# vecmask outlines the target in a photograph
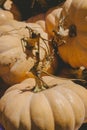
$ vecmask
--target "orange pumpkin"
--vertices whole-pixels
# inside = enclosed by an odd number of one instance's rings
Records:
[[[86,0],[82,1],[84,0],[72,0],[71,4],[67,12],[67,7],[65,6],[63,10],[62,9],[61,14],[59,18],[58,17],[58,21],[61,21],[60,25],[58,25],[57,32],[58,35],[56,35],[58,45],[60,44],[62,45],[58,47],[58,50],[59,54],[64,61],[69,64],[73,67],[76,68],[81,66],[85,66],[83,67],[87,68],[87,57],[86,59],[87,55],[87,2]]]

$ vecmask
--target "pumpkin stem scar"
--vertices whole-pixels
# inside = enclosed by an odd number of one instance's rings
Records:
[[[69,26],[69,36],[72,37],[76,37],[77,35],[77,30],[76,25],[72,24]]]

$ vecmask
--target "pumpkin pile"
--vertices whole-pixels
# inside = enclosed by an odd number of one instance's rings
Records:
[[[26,9],[24,12],[22,6],[19,1],[13,0],[1,0],[0,3],[1,7],[0,12],[0,76],[7,85],[3,95],[1,96],[0,101],[0,124],[7,130],[79,130],[83,123],[87,123],[87,89],[80,85],[75,83],[76,79],[61,78],[58,74],[61,65],[60,58],[62,59],[63,63],[68,65],[76,70],[76,74],[80,75],[78,80],[83,81],[80,76],[87,67],[86,51],[87,37],[87,0],[65,0],[59,0],[54,2],[54,8],[48,1],[40,0],[30,1],[30,5],[32,5],[32,9],[30,8],[33,12],[32,17],[28,12],[24,18],[24,15],[28,9],[26,3]],[[43,9],[41,12],[37,11],[37,16],[35,12],[39,6]],[[49,3],[49,6],[46,5]],[[24,1],[21,2],[25,3]]]

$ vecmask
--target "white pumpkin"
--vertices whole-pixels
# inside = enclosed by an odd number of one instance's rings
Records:
[[[37,48],[37,41],[34,42],[35,45],[31,45],[34,43],[31,43],[32,39],[29,44],[34,47],[33,51],[28,50],[25,46],[28,44],[22,40],[22,43],[21,40],[22,39],[27,39],[27,42],[28,42],[30,36],[28,28],[29,28],[35,31],[37,35],[39,33],[42,38],[38,37],[40,38],[39,43],[40,41],[40,57],[41,63],[42,68],[50,73],[55,73],[55,67],[57,70],[57,60],[52,52],[51,44],[47,41],[48,39],[48,34],[45,32],[43,30],[40,25],[39,25],[36,23],[32,23],[18,22],[13,20],[9,20],[6,24],[1,26],[0,29],[0,75],[4,80],[6,82],[9,84],[12,84],[17,83],[30,76],[29,74],[30,74],[29,72],[34,65],[36,61],[36,56]],[[47,40],[44,42],[43,38]],[[27,25],[27,29],[26,27]],[[51,56],[52,54],[52,58]],[[52,60],[53,59],[55,60]]]

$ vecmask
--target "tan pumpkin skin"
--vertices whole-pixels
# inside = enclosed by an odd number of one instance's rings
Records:
[[[62,9],[61,7],[59,8],[60,7],[55,7],[51,9],[46,13],[46,19],[45,17],[46,22],[46,26],[48,34],[51,36],[55,35],[54,34],[54,32],[52,32],[56,29],[54,28],[57,28],[57,25],[56,27],[57,23],[56,19],[57,15],[59,16]]]
[[[14,19],[18,20],[19,22],[21,19],[21,14],[19,10],[16,5],[11,1],[13,0],[6,0],[3,6],[4,6],[5,9],[13,14]]]
[[[46,25],[45,18],[45,14],[41,14],[43,13],[39,14],[35,16],[31,17],[27,20],[25,21],[28,23],[36,23],[40,25],[43,29],[45,32],[46,30]]]
[[[8,19],[13,19],[13,16],[11,12],[0,9],[0,25],[5,23]]]
[[[36,23],[30,23],[20,22],[12,20],[10,20],[3,25],[1,25],[0,30],[0,36],[1,34],[0,41],[0,75],[4,80],[6,83],[11,84],[17,83],[25,79],[26,78],[30,77],[29,72],[29,71],[34,65],[35,61],[35,57],[32,55],[35,55],[35,49],[32,54],[30,52],[27,59],[27,56],[23,49],[21,42],[21,38],[28,37],[29,37],[29,32],[26,28],[26,26],[30,27],[35,30],[39,33],[41,34],[41,35],[44,39],[48,39],[48,37],[47,33],[45,33],[41,27],[41,26]],[[42,62],[46,56],[47,53],[48,55],[48,47],[50,50],[50,46],[48,42],[49,41],[46,41],[46,45],[40,38],[40,58]],[[43,66],[45,71],[48,71],[50,73],[55,73],[55,67],[57,70],[58,65],[57,60],[54,56],[54,59],[51,64],[48,60]]]
[[[66,0],[66,2],[63,2],[65,3],[60,6],[57,6],[50,9],[45,13],[47,14],[44,14],[45,24],[46,28],[46,32],[48,33],[50,37],[54,36],[54,32],[53,31],[58,28],[58,23],[59,25],[58,20],[60,17],[60,16],[62,9],[66,8],[64,9],[67,9],[64,11],[68,11],[69,8],[71,4],[72,0]]]
[[[66,1],[63,5],[63,10],[65,8],[66,13],[69,9],[71,5],[72,1],[73,0],[66,0]]]
[[[30,89],[34,87],[35,83],[35,80],[32,78],[27,79],[22,82],[22,83],[14,85],[7,90],[0,100],[0,120],[1,124],[5,127],[6,130],[43,130],[70,130],[78,130],[84,121],[86,121],[87,117],[87,101],[86,103],[87,95],[87,90],[81,86],[74,83],[68,80],[62,80],[60,79],[47,76],[44,76],[43,79],[49,86],[52,85],[56,84],[56,86],[40,92],[36,93],[31,92],[31,90]]]
[[[70,25],[74,24],[76,27],[77,31],[77,35],[74,37],[70,37],[69,33],[66,37],[66,39],[65,42],[67,42],[58,48],[59,53],[63,60],[69,64],[73,67],[75,68],[78,67],[83,66],[87,68],[87,2],[86,0],[82,1],[84,0],[73,0],[69,9],[68,13],[67,13],[64,15],[66,18],[66,26],[63,28],[68,29]],[[67,8],[66,7],[66,12],[67,12]],[[64,10],[65,12],[65,7]]]

